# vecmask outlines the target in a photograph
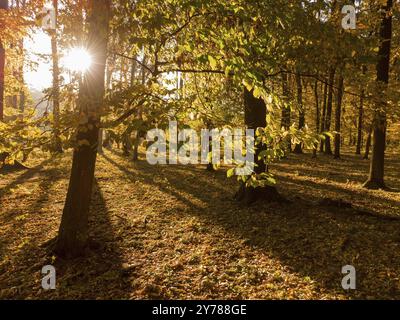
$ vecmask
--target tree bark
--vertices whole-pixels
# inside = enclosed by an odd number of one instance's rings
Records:
[[[249,129],[266,128],[266,118],[267,112],[266,105],[263,99],[254,97],[253,92],[248,90],[245,87],[244,92],[245,122],[246,126]],[[235,196],[235,199],[243,203],[248,206],[261,199],[267,200],[276,200],[280,201],[282,198],[277,191],[275,187],[268,186],[255,188],[251,187],[247,187],[243,182]],[[254,169],[255,173],[258,174],[266,172],[267,168],[263,159],[259,159],[259,155],[261,151],[265,150],[266,146],[259,144],[255,144],[255,157],[254,161],[256,165]]]
[[[299,116],[298,129],[300,130],[304,128],[305,124],[305,115],[303,103],[303,97],[302,82],[301,77],[299,72],[297,72],[296,75],[297,96],[297,102],[299,110]],[[298,154],[302,154],[303,152],[301,143],[300,143],[296,145],[294,149],[294,153]]]
[[[281,119],[281,127],[282,127],[286,130],[288,130],[290,126],[291,116],[291,110],[289,104],[288,106],[289,100],[289,92],[288,77],[287,73],[283,73],[282,76],[282,91],[284,98],[284,100],[287,105],[284,106],[282,110]],[[289,140],[287,144],[287,152],[291,152],[292,150],[291,141]]]
[[[364,89],[361,89],[360,102],[358,116],[357,135],[356,154],[357,155],[361,155],[362,140],[363,126],[364,106],[364,93],[365,95]],[[363,74],[367,73],[366,72],[366,68],[367,67],[363,66]]]
[[[3,122],[4,120],[4,94],[5,74],[5,58],[6,54],[5,49],[2,43],[1,38],[0,41],[0,121]],[[0,10],[7,10],[8,8],[8,0],[0,0]]]
[[[82,118],[88,122],[80,125],[77,131],[77,145],[74,149],[72,167],[68,191],[65,204],[55,250],[58,255],[66,257],[75,257],[83,254],[88,239],[88,217],[94,176],[101,111],[104,101],[105,83],[105,67],[106,63],[110,13],[110,0],[89,0],[89,22],[88,49],[93,59],[93,65],[84,77],[82,96],[80,103],[80,113]]]
[[[363,159],[366,160],[370,159],[369,158],[370,149],[372,140],[372,129],[370,129],[368,133],[368,137],[367,138],[365,151]]]
[[[334,149],[334,158],[336,159],[340,159],[341,136],[341,122],[342,104],[344,89],[344,79],[342,75],[340,75],[339,78],[338,88],[337,99],[337,103],[335,113],[335,131],[336,131],[334,139],[335,148]]]
[[[62,145],[60,137],[60,89],[59,80],[60,76],[59,63],[58,47],[57,38],[58,14],[58,0],[53,0],[53,5],[55,13],[55,29],[50,31],[51,35],[52,60],[53,64],[53,89],[52,87],[53,115],[54,120],[53,129],[53,151],[56,153],[63,153]]]
[[[325,131],[330,131],[331,129],[332,105],[333,107],[333,97],[334,89],[333,89],[336,70],[335,66],[330,68],[329,77],[329,84],[328,95],[327,108],[325,122]],[[330,138],[329,136],[326,136],[325,143],[325,154],[332,155],[331,143]]]
[[[319,103],[318,86],[318,80],[316,80],[314,86],[314,94],[316,110],[316,124],[315,122],[316,128],[316,132],[319,132],[320,126],[320,118],[321,116]],[[318,143],[316,143],[313,150],[313,158],[315,158],[317,157],[317,153]]]
[[[4,90],[5,76],[5,50],[0,40],[0,121],[4,122]]]
[[[360,155],[361,154],[362,140],[363,125],[364,99],[364,90],[362,90],[360,99],[360,103],[358,116],[357,135],[356,154],[356,155]]]
[[[328,84],[326,83],[325,82],[324,89],[323,108],[322,112],[321,125],[321,132],[322,134],[325,130],[326,113],[327,105],[328,88]],[[321,141],[320,148],[320,152],[324,152],[324,148],[325,142],[323,141]]]
[[[384,175],[384,164],[386,140],[386,129],[387,123],[384,98],[383,93],[379,97],[380,102],[375,109],[373,123],[373,133],[372,156],[370,166],[369,179],[365,182],[364,187],[371,189],[385,188]],[[393,0],[387,0],[387,4],[383,8],[382,19],[380,29],[380,34],[381,42],[378,54],[379,58],[376,69],[377,73],[377,84],[386,88],[389,82],[391,44],[392,34],[392,17],[391,10],[393,6]],[[381,93],[384,90],[380,90]]]

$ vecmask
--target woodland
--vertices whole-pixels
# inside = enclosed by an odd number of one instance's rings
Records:
[[[0,299],[370,299],[400,299],[400,0],[0,0]],[[171,120],[177,123],[179,129],[199,134],[204,130],[254,130],[254,171],[247,175],[234,174],[243,163],[223,161],[230,140],[223,139],[223,146],[207,145],[208,163],[149,163],[147,154],[151,143],[147,134],[154,129],[166,131],[167,152],[172,150]],[[56,287],[49,290],[43,287],[43,265],[56,269]],[[344,288],[342,267],[350,265],[356,270],[356,288]],[[210,155],[218,147],[218,162]],[[37,52],[36,47],[48,47],[48,51]],[[188,141],[177,141],[180,147]]]

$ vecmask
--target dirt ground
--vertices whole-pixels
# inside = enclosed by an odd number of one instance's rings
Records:
[[[215,173],[207,172],[203,166],[151,166],[144,160],[134,163],[117,153],[107,151],[98,160],[90,220],[91,240],[85,257],[70,261],[61,260],[48,253],[49,243],[56,237],[64,203],[69,175],[71,154],[67,154],[51,160],[43,159],[30,164],[33,169],[0,175],[0,299],[342,299],[377,298],[400,299],[400,161],[398,156],[389,154],[386,167],[386,180],[392,191],[367,191],[361,187],[368,171],[368,162],[348,153],[339,161],[321,155],[315,161],[309,154],[295,155],[273,166],[272,171],[277,175],[280,191],[291,203],[258,203],[249,208],[241,207],[232,199],[238,184],[234,179],[227,179],[223,168]],[[45,291],[41,288],[41,267],[48,264],[55,265],[57,272],[57,290]],[[357,289],[349,291],[342,289],[342,266],[352,264],[357,270]],[[352,203],[352,208],[321,203],[324,198]]]

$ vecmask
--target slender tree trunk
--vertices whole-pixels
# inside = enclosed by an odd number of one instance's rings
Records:
[[[320,126],[320,118],[321,116],[319,103],[318,86],[318,80],[316,80],[314,86],[314,94],[316,110],[316,124],[315,122],[316,128],[316,132],[319,132]],[[313,150],[313,158],[316,158],[317,156],[318,143],[316,143]]]
[[[110,0],[89,0],[89,18],[88,49],[93,59],[94,63],[84,78],[82,99],[80,103],[80,115],[88,121],[78,127],[77,136],[77,145],[74,151],[70,181],[55,250],[57,254],[67,257],[74,257],[83,254],[88,239],[88,218],[94,175],[101,110],[104,101],[105,83],[105,67],[106,63],[110,13]]]
[[[4,97],[5,71],[5,59],[6,53],[0,37],[0,121],[4,122]],[[7,10],[8,8],[8,0],[0,0],[0,10]]]
[[[336,70],[335,66],[330,68],[329,77],[329,83],[328,96],[327,107],[325,123],[325,131],[330,131],[331,129],[332,105],[333,107],[334,82]],[[325,154],[332,155],[331,142],[330,137],[326,135],[325,144]]]
[[[137,161],[139,158],[139,148],[140,140],[142,135],[142,131],[141,129],[137,129],[135,135],[135,137],[133,147],[133,161]],[[132,62],[131,77],[131,85],[133,86],[134,84],[136,68],[136,62],[134,61]],[[146,84],[146,71],[144,67],[142,65],[141,72],[141,82],[144,87]],[[142,106],[139,106],[138,109],[137,114],[137,118],[141,121],[143,120],[142,113]],[[143,56],[142,64],[145,65],[146,63],[146,55]]]
[[[357,135],[356,155],[360,155],[361,154],[362,140],[363,126],[364,98],[364,90],[362,90],[361,93],[359,111],[358,116]]]
[[[299,116],[298,129],[300,130],[304,128],[305,124],[305,113],[303,103],[303,97],[302,82],[301,77],[299,72],[297,72],[296,75],[297,95],[297,102],[299,110]],[[294,153],[298,154],[302,154],[303,152],[301,143],[300,143],[296,145],[294,149]]]
[[[282,110],[281,117],[281,125],[285,130],[289,130],[290,126],[291,118],[291,110],[289,104],[289,91],[288,76],[285,72],[282,75],[282,92],[284,97],[285,105]],[[289,140],[287,144],[287,152],[291,152],[292,150],[291,141]]]
[[[56,22],[55,25],[55,29],[50,31],[51,33],[52,63],[53,61],[53,89],[52,87],[53,115],[54,120],[53,129],[53,151],[56,153],[63,153],[62,145],[60,137],[60,86],[59,82],[60,76],[59,64],[58,45],[57,33],[58,19],[58,0],[53,0],[53,5],[55,13],[55,18]]]
[[[326,83],[325,82],[324,89],[323,108],[322,112],[321,125],[321,132],[322,134],[325,130],[326,113],[327,105],[328,88],[328,84]],[[320,152],[324,152],[324,146],[325,142],[323,141],[321,141],[320,146]]]
[[[339,78],[338,88],[337,99],[337,103],[335,113],[335,130],[336,132],[334,142],[335,143],[334,156],[335,159],[340,159],[341,136],[341,122],[342,104],[344,89],[344,80],[342,75],[340,75]]]
[[[372,140],[372,129],[370,129],[368,133],[366,144],[365,153],[363,159],[368,160],[369,158],[370,149]]]
[[[361,155],[362,141],[363,126],[364,106],[364,96],[365,94],[364,89],[361,89],[360,102],[358,116],[357,135],[356,154],[357,155]],[[364,65],[362,69],[363,70],[363,74],[367,73],[366,72],[366,68]]]
[[[1,42],[0,43],[0,121],[4,122],[4,85],[5,63],[5,50]]]
[[[368,180],[365,182],[364,187],[371,189],[385,188],[384,177],[384,164],[386,140],[386,128],[387,124],[386,113],[386,105],[385,98],[382,93],[380,96],[380,101],[375,109],[373,123],[373,134],[372,157],[370,165],[370,171]],[[387,87],[389,80],[390,58],[391,47],[392,31],[392,14],[390,13],[393,6],[393,0],[387,0],[387,4],[383,7],[382,20],[380,28],[380,34],[381,42],[378,55],[379,59],[377,65],[377,79],[378,85]]]
[[[103,152],[103,147],[108,149],[112,149],[112,145],[109,132],[106,130],[100,129],[101,133],[99,133],[99,145],[101,144],[101,147],[99,146],[98,153],[102,154]],[[112,85],[112,82],[113,68],[111,65],[111,58],[109,57],[107,61],[106,68],[106,87],[105,85],[106,90],[110,90]]]
[[[24,116],[25,106],[25,102],[24,79],[24,44],[23,39],[20,39],[18,45],[19,51],[20,49],[18,60],[19,68],[18,75],[18,79],[20,87],[19,96],[19,105],[18,105],[20,113],[20,117],[22,120]],[[16,6],[18,10],[19,10],[25,7],[25,0],[20,1],[18,0],[16,2]]]

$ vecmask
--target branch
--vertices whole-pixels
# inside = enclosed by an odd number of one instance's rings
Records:
[[[146,98],[144,98],[140,100],[134,107],[123,114],[118,118],[115,120],[107,124],[103,125],[101,125],[101,128],[109,128],[117,126],[131,116],[138,110],[139,106],[143,104],[146,100]]]
[[[136,58],[134,57],[129,56],[116,52],[112,52],[116,55],[130,60],[134,60],[136,62],[141,66],[147,70],[153,75],[154,73],[154,71],[142,62]]]

